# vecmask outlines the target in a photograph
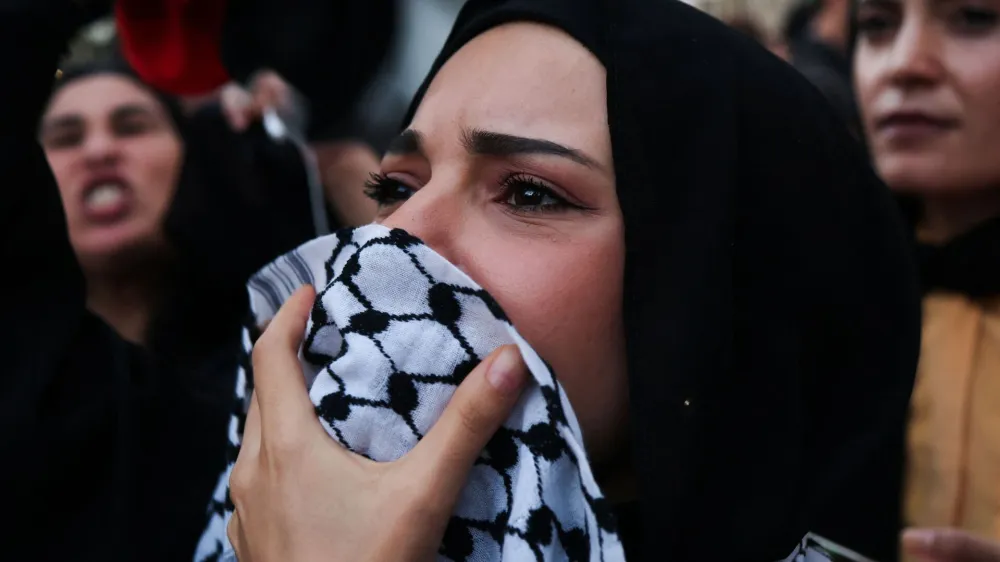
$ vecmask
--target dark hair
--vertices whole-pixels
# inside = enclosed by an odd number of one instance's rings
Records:
[[[51,93],[50,100],[63,88],[70,84],[79,80],[102,75],[115,75],[131,79],[134,83],[152,95],[160,103],[178,134],[183,136],[183,132],[185,128],[186,118],[181,106],[177,99],[145,83],[124,61],[117,59],[112,59],[106,61],[75,65],[62,70],[57,76]]]

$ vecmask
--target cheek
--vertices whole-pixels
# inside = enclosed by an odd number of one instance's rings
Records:
[[[863,116],[867,114],[874,100],[876,86],[879,71],[877,58],[872,55],[867,53],[863,47],[859,47],[859,51],[855,57],[855,63],[853,79],[858,101],[859,108]]]
[[[495,246],[482,255],[489,256],[489,267],[477,267],[473,262],[470,273],[497,299],[521,334],[553,368],[564,387],[580,422],[590,454],[599,462],[609,457],[624,430],[627,401],[627,383],[622,315],[622,292],[624,257],[623,233],[619,221],[605,227],[598,235],[567,243],[558,243],[542,238],[511,243],[509,239],[497,238]]]
[[[183,150],[181,144],[173,138],[159,138],[148,140],[134,147],[131,160],[135,166],[135,176],[134,183],[140,204],[149,218],[158,221],[162,220],[173,198],[179,176],[183,158]]]
[[[1000,42],[993,49],[976,57],[966,56],[956,62],[954,74],[967,116],[966,121],[975,125],[980,135],[989,135],[992,139],[1000,135],[1000,74]],[[990,149],[995,149],[996,143]]]
[[[87,228],[86,222],[83,218],[83,204],[80,191],[81,173],[84,158],[70,150],[45,153],[58,188],[63,205],[68,232],[74,244],[79,241],[79,236]]]
[[[519,266],[510,271],[517,278],[506,280],[510,284],[499,289],[511,302],[509,308],[512,320],[523,328],[527,339],[537,341],[540,347],[553,346],[552,352],[558,356],[570,345],[592,345],[592,332],[602,330],[590,327],[606,327],[613,323],[619,311],[621,294],[621,277],[614,248],[601,248],[588,248],[579,252],[567,252],[539,253],[531,258],[521,255]]]
[[[988,45],[984,44],[974,51],[966,48],[959,52],[948,53],[945,61],[950,71],[949,88],[960,104],[962,116],[962,126],[959,134],[953,137],[953,141],[944,146],[936,159],[927,159],[926,166],[922,171],[936,189],[977,189],[988,186],[993,186],[1000,182],[1000,161],[996,157],[996,147],[1000,145],[1000,98],[997,94],[1000,89],[1000,41],[995,41]]]
[[[482,251],[461,253],[474,258],[464,260],[471,272],[499,302],[525,337],[535,345],[543,347],[561,339],[580,344],[592,343],[578,338],[590,331],[589,325],[609,326],[620,315],[623,262],[624,253],[621,230],[612,225],[595,229],[599,232],[579,236],[558,234],[528,238],[510,234],[492,237],[491,247]]]
[[[61,195],[66,213],[70,214],[74,212],[73,206],[69,204],[72,200],[71,193],[71,187],[73,184],[73,173],[72,171],[76,158],[71,152],[46,152],[46,157]]]

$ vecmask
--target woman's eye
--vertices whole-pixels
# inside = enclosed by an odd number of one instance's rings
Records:
[[[893,17],[888,14],[876,10],[872,10],[867,13],[861,12],[857,18],[857,27],[859,35],[872,40],[876,40],[885,36],[892,30],[895,24]]]
[[[858,20],[858,27],[859,31],[865,33],[874,33],[886,30],[889,26],[888,18],[880,16],[872,16]]]
[[[137,136],[146,132],[152,127],[147,123],[136,119],[120,121],[114,124],[114,130],[117,135],[122,137]]]
[[[537,180],[532,178],[518,175],[512,175],[503,182],[504,191],[503,196],[503,203],[516,211],[527,212],[533,212],[561,210],[573,207],[567,201],[557,195],[550,189]]]
[[[80,145],[83,140],[83,135],[78,133],[57,133],[49,136],[43,139],[43,143],[47,148],[54,149],[59,149],[75,147]]]
[[[391,206],[406,200],[413,194],[414,190],[399,181],[380,174],[373,173],[365,184],[365,192],[367,196],[375,201],[381,207]]]
[[[953,17],[954,25],[961,30],[966,32],[977,33],[991,30],[996,26],[998,19],[998,14],[994,11],[987,9],[971,6],[966,6],[957,10]]]

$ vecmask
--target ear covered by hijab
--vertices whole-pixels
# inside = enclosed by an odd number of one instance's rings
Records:
[[[764,49],[693,8],[672,0],[469,0],[410,110],[408,123],[437,70],[464,44],[489,28],[521,19],[560,27],[596,54],[607,69],[608,111],[619,199],[626,226],[625,306],[631,403],[632,460],[638,477],[638,529],[626,548],[643,559],[696,560],[715,550],[727,561],[783,559],[805,533],[812,531],[883,562],[897,559],[905,422],[919,349],[920,308],[914,261],[892,199],[827,103],[802,77]]]

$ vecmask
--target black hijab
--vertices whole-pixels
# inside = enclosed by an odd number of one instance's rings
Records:
[[[179,102],[176,98],[144,83],[141,79],[125,61],[118,56],[111,59],[68,67],[57,73],[50,99],[67,86],[81,80],[102,75],[112,75],[124,77],[133,81],[135,85],[150,93],[159,102],[175,130],[183,137],[186,120]]]
[[[646,560],[775,560],[786,556],[800,537],[812,530],[885,562],[895,559],[898,539],[904,424],[919,349],[919,299],[912,257],[891,197],[828,104],[795,71],[749,39],[693,8],[671,0],[472,0],[467,3],[407,118],[408,123],[435,73],[461,46],[487,29],[516,19],[560,27],[596,54],[607,69],[608,112],[619,199],[626,226],[625,308],[630,385],[633,462],[638,475],[641,531],[628,550]]]

